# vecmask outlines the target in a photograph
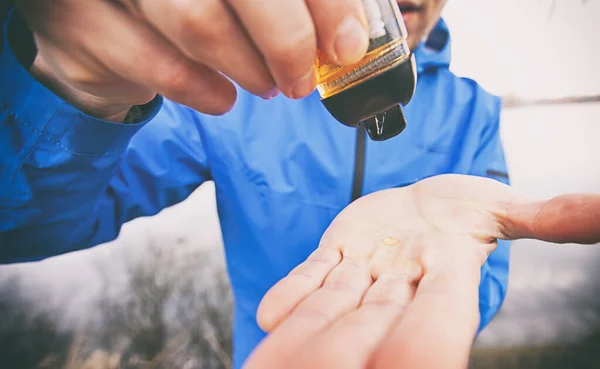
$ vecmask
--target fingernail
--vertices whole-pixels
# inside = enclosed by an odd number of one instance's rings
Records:
[[[352,15],[348,15],[341,23],[338,27],[335,40],[334,47],[336,62],[343,65],[354,63],[359,61],[364,55],[368,46],[369,39],[366,29],[356,17]]]
[[[260,96],[262,98],[265,100],[270,100],[278,96],[281,92],[278,88],[274,88],[274,89]]]
[[[316,73],[312,67],[311,70],[304,76],[295,82],[291,90],[291,94],[290,98],[297,99],[304,97],[308,95],[315,89],[316,85]]]

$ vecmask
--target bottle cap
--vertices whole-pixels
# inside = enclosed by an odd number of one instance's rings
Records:
[[[361,126],[364,126],[370,138],[374,141],[383,141],[393,137],[401,133],[407,126],[405,117],[400,105],[396,105],[386,111],[362,122]],[[363,127],[359,127],[360,130]]]
[[[414,55],[411,56],[396,66],[361,83],[322,100],[323,104],[336,120],[350,127],[358,127],[362,122],[371,139],[378,141],[386,140],[402,132],[407,125],[400,104],[404,106],[412,99],[416,86],[416,72]]]

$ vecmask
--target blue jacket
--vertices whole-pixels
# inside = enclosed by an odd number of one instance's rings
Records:
[[[429,176],[445,173],[460,173],[491,177],[506,183],[508,178],[499,132],[500,99],[485,92],[476,82],[450,73],[450,41],[444,21],[440,21],[431,40],[416,51],[419,80],[414,100],[405,108],[409,127],[399,136],[384,142],[357,139],[357,131],[335,121],[322,106],[317,93],[298,101],[280,97],[266,102],[241,90],[235,109],[221,118],[204,115],[159,97],[153,101],[143,122],[131,125],[116,124],[92,118],[72,107],[32,78],[17,60],[5,36],[0,61],[0,264],[33,261],[90,247],[116,238],[122,224],[136,217],[151,215],[184,199],[204,181],[214,180],[228,268],[235,298],[234,359],[237,368],[264,335],[255,322],[255,312],[264,292],[316,249],[319,239],[334,217],[350,202],[353,184],[364,194],[393,187],[405,186]],[[509,243],[502,242],[483,267],[480,292],[481,328],[485,326],[499,309],[506,292],[509,261]],[[364,170],[355,173],[356,153],[361,154],[364,143]],[[16,21],[8,27],[9,34],[23,31]]]

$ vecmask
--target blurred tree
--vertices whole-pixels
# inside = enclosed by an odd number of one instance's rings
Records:
[[[55,324],[56,320],[54,314],[44,311],[34,311],[35,303],[24,298],[20,291],[20,282],[14,278],[3,282],[0,287],[0,367],[10,369],[51,368],[63,368],[66,362],[72,341],[72,335],[67,333],[59,332]]]
[[[146,257],[129,267],[129,277],[126,295],[116,299],[105,296],[100,298],[99,303],[102,316],[102,329],[100,333],[100,348],[106,351],[120,353],[120,368],[174,368],[231,369],[232,298],[228,279],[222,263],[211,264],[206,251],[192,250],[182,254],[175,251],[190,249],[177,245],[167,248],[150,245]]]

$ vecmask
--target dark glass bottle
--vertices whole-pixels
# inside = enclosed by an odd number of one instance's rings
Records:
[[[327,62],[323,56],[319,55],[315,66],[318,74],[318,82],[317,89],[326,108],[341,123],[353,127],[364,126],[372,140],[381,141],[396,136],[406,128],[406,120],[401,106],[408,104],[414,94],[417,79],[415,61],[407,43],[407,31],[397,4],[395,0],[363,0],[370,28],[370,44],[366,56],[359,62],[353,65],[341,67]]]

